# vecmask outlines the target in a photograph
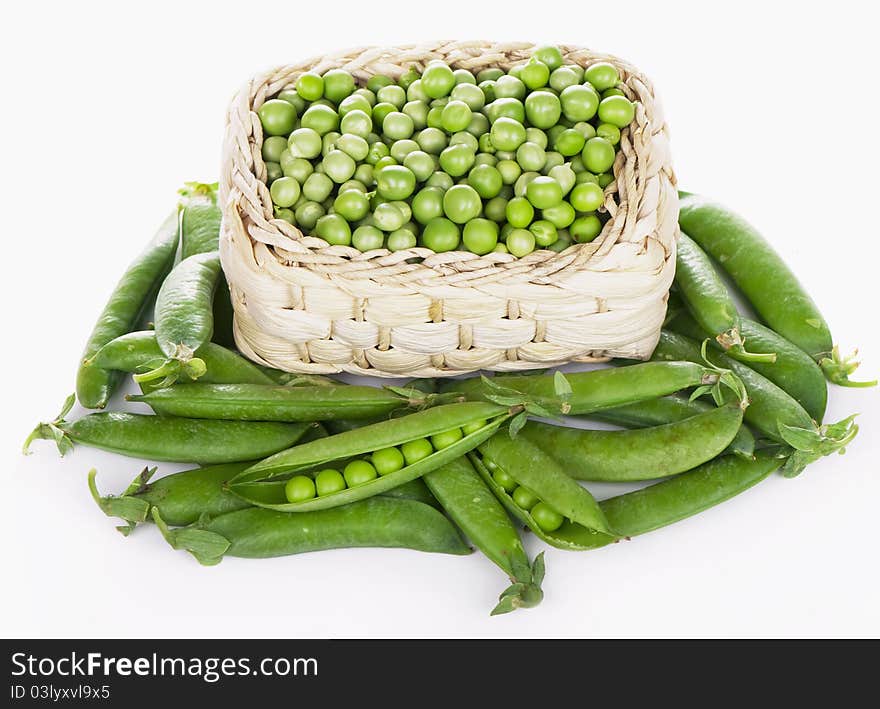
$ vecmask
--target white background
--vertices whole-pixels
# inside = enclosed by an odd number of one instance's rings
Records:
[[[471,37],[578,43],[628,58],[652,77],[666,105],[680,185],[721,199],[745,214],[776,243],[822,307],[843,347],[862,346],[864,376],[880,374],[880,340],[877,333],[877,184],[878,49],[868,3],[738,3],[723,8],[709,3],[459,2],[383,3],[163,3],[14,3],[4,11],[3,86],[2,246],[3,362],[0,492],[0,634],[11,636],[575,636],[880,636],[877,432],[880,426],[879,391],[832,390],[829,421],[859,410],[862,433],[845,457],[825,459],[794,481],[775,477],[717,509],[656,533],[592,553],[547,552],[546,602],[536,610],[490,619],[487,613],[506,580],[481,556],[448,557],[389,550],[350,550],[255,562],[229,558],[216,568],[202,568],[186,554],[172,551],[149,526],[125,540],[93,505],[86,488],[86,470],[96,465],[102,490],[118,492],[138,470],[140,463],[82,448],[61,462],[45,442],[27,459],[18,454],[21,440],[36,421],[51,416],[71,389],[81,346],[115,279],[165,215],[182,181],[216,179],[225,105],[242,80],[264,68],[346,46]]]

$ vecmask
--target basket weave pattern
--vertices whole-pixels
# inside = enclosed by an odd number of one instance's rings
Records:
[[[438,253],[419,247],[394,253],[383,249],[362,253],[349,246],[332,246],[274,217],[261,151],[262,129],[256,110],[307,70],[347,69],[361,82],[378,73],[396,77],[412,65],[420,70],[434,58],[476,72],[489,66],[507,69],[530,58],[533,44],[471,41],[354,49],[300,62],[256,76],[237,93],[228,111],[220,189],[224,217],[220,252],[235,308],[235,337],[240,350],[255,361],[291,372],[330,373],[343,371],[379,376],[443,377],[482,369],[508,371],[547,367],[571,361],[600,361],[615,356],[647,359],[656,344],[665,313],[667,292],[673,277],[678,208],[665,119],[647,78],[623,60],[571,46],[560,47],[567,62],[586,67],[598,61],[612,62],[620,72],[624,94],[636,103],[635,123],[622,131],[621,146],[613,169],[616,180],[606,188],[604,209],[610,217],[601,234],[590,244],[575,244],[559,254],[542,249],[519,259],[507,254]]]

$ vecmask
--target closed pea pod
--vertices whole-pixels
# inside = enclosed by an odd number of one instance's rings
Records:
[[[300,423],[290,424],[271,422],[247,422],[216,420],[202,420],[112,412],[91,414],[72,422],[63,420],[75,401],[71,395],[57,418],[52,422],[39,424],[25,442],[25,453],[33,439],[54,440],[63,456],[75,443],[95,447],[129,456],[159,461],[192,462],[203,464],[236,462],[254,460],[287,448],[297,442],[313,425]]]
[[[827,402],[827,388],[823,373],[813,359],[799,348],[768,328],[748,319],[741,319],[741,331],[752,349],[760,352],[773,351],[777,356],[775,363],[749,362],[750,368],[767,378],[785,391],[803,406],[813,419],[820,422],[824,415]],[[679,313],[666,325],[670,329],[697,340],[702,340],[705,335],[698,323],[686,313]]]
[[[488,438],[514,413],[503,406],[479,402],[465,402],[439,406],[392,420],[372,424],[292,448],[270,457],[246,470],[231,481],[230,490],[255,505],[288,512],[297,512],[338,506],[376,495],[415,479],[465,454]],[[297,473],[314,473],[382,449],[399,446],[444,434],[476,421],[484,421],[482,427],[437,450],[407,464],[398,470],[378,477],[373,470],[372,478],[330,494],[290,503],[284,496],[284,481]]]
[[[676,256],[676,273],[675,280],[681,295],[694,317],[705,331],[711,334],[730,356],[741,361],[774,362],[776,356],[772,353],[756,353],[745,350],[740,318],[732,298],[705,253],[683,232],[679,237]]]
[[[642,428],[678,422],[709,411],[714,407],[700,400],[691,400],[682,396],[673,395],[644,401],[610,409],[605,409],[589,414],[587,418],[628,428]],[[746,458],[753,458],[755,446],[754,436],[746,426],[741,426],[725,451]]]
[[[90,359],[96,352],[113,339],[128,332],[135,327],[146,309],[151,307],[159,286],[172,266],[178,245],[179,231],[178,213],[176,209],[163,223],[153,239],[142,253],[128,268],[116,286],[89,337],[83,353],[83,361],[78,370],[76,386],[78,400],[85,408],[104,408],[120,380],[120,375],[116,372],[95,366]]]
[[[535,422],[528,423],[520,433],[556,460],[567,474],[578,480],[615,482],[647,480],[679,474],[713,458],[725,450],[741,427],[744,408],[738,403],[730,403],[682,421],[646,428],[621,431],[603,431],[562,427]]]
[[[485,482],[511,514],[529,527],[539,538],[556,547],[569,550],[584,550],[607,544],[618,536],[611,528],[593,496],[564,472],[556,461],[522,436],[514,438],[502,433],[493,437],[479,448],[479,455],[471,454],[471,460]],[[518,505],[506,485],[496,479],[498,473],[509,476],[515,485],[525,486],[541,501],[528,511]],[[544,523],[535,513],[539,509],[546,512],[549,507],[558,517],[553,526]]]
[[[513,585],[502,593],[493,615],[538,605],[543,597],[541,586],[544,570],[543,553],[536,558],[534,564],[530,563],[519,535],[504,509],[477,473],[466,457],[460,457],[424,476],[423,480],[447,513],[470,541],[507,574]]]
[[[683,230],[720,264],[770,328],[799,347],[816,360],[830,381],[843,386],[873,386],[876,382],[852,382],[848,378],[859,364],[851,357],[842,357],[833,342],[829,327],[817,306],[804,289],[792,271],[766,239],[744,219],[723,206],[697,195],[681,193],[679,222]]]
[[[203,565],[212,565],[220,562],[224,556],[251,558],[269,558],[337,548],[370,547],[407,548],[420,551],[464,555],[471,552],[455,528],[444,515],[432,507],[410,500],[376,497],[340,507],[294,515],[267,509],[251,508],[230,512],[191,526],[169,529],[155,507],[151,514],[172,548],[189,551]]]
[[[817,426],[800,404],[779,387],[747,366],[720,353],[701,351],[699,343],[683,336],[663,330],[652,358],[659,361],[689,359],[693,361],[706,357],[709,361],[732,370],[743,383],[749,396],[750,404],[743,417],[754,429],[773,441],[790,445],[797,450],[785,461],[784,474],[791,476],[799,474],[808,463],[835,452],[842,452],[858,431],[852,416],[832,425]]]

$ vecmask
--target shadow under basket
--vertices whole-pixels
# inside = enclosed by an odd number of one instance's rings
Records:
[[[576,244],[559,253],[541,249],[521,258],[497,252],[481,256],[465,251],[437,253],[422,247],[396,252],[380,249],[362,253],[352,247],[332,245],[274,217],[262,156],[262,128],[256,112],[264,102],[294,84],[300,73],[341,68],[351,72],[362,85],[374,73],[397,77],[412,66],[419,70],[435,58],[475,73],[487,67],[509,68],[527,60],[535,47],[531,43],[449,42],[381,48],[359,48],[291,64],[254,77],[236,95],[228,112],[220,186],[223,209],[221,256],[235,311],[235,339],[240,350],[253,361],[291,372],[320,373],[346,372],[385,377],[438,377],[483,370],[513,371],[543,368],[567,363],[603,361],[611,357],[648,359],[657,342],[674,273],[678,204],[665,120],[649,79],[621,59],[573,46],[560,47],[566,62],[587,67],[599,61],[614,63],[621,76],[620,90],[636,104],[635,121],[625,129],[601,210],[609,216],[600,235],[590,243]]]

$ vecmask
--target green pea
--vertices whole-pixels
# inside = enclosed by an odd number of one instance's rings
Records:
[[[387,248],[393,252],[410,249],[416,247],[417,243],[417,238],[415,234],[408,229],[402,228],[389,233],[387,240]]]
[[[258,110],[258,114],[264,133],[269,136],[281,136],[289,134],[293,130],[297,117],[297,111],[293,104],[283,100],[271,99],[263,104]]]
[[[481,198],[490,199],[498,195],[503,184],[501,173],[495,167],[485,164],[481,164],[472,168],[468,175],[468,183],[478,194]]]
[[[424,129],[427,125],[427,117],[429,110],[428,105],[422,101],[409,101],[403,107],[401,111],[412,119],[415,129],[418,130]]]
[[[606,140],[613,145],[618,145],[621,138],[621,133],[618,127],[609,123],[603,123],[596,127],[596,135]]]
[[[558,92],[562,92],[565,88],[579,83],[577,74],[569,67],[563,67],[561,66],[551,72],[549,79],[549,85]]]
[[[558,70],[563,65],[563,58],[559,48],[552,45],[545,45],[536,48],[533,54],[533,58],[539,60],[546,65],[552,71]]]
[[[537,220],[530,224],[529,229],[534,236],[536,245],[543,247],[550,246],[558,240],[558,232],[556,227],[550,222],[546,220]]]
[[[479,111],[485,106],[485,96],[482,90],[474,84],[469,83],[459,83],[453,89],[450,96],[454,103],[456,101],[463,102],[472,111]]]
[[[562,91],[559,98],[563,115],[569,120],[575,122],[585,122],[593,118],[597,112],[600,100],[595,90],[585,85],[575,85],[566,88]]]
[[[389,447],[373,452],[371,457],[373,465],[380,476],[383,476],[401,469],[404,467],[405,463],[404,457],[401,451],[396,447]]]
[[[349,224],[342,216],[335,214],[328,214],[319,218],[316,225],[316,235],[332,245],[350,245],[351,241],[351,232]]]
[[[449,219],[441,217],[437,217],[426,224],[421,235],[422,241],[425,247],[437,253],[453,251],[458,248],[460,241],[460,236],[459,227]]]
[[[280,177],[272,182],[270,189],[270,195],[274,204],[280,207],[285,208],[293,206],[299,198],[301,192],[299,183],[294,179],[290,177]]]
[[[517,483],[515,479],[507,473],[496,466],[495,467],[492,473],[493,480],[506,491],[509,493],[513,491],[517,487]],[[492,461],[484,461],[487,465]]]
[[[584,182],[577,185],[573,188],[569,197],[569,201],[576,210],[580,212],[593,212],[600,208],[604,202],[604,192],[596,183],[588,182]]]
[[[398,164],[397,160],[391,155],[381,158],[375,163],[374,168],[374,175],[378,175],[379,172],[386,167],[396,165]]]
[[[382,126],[385,119],[389,114],[397,111],[397,107],[390,103],[386,102],[379,102],[373,107],[371,115],[371,121],[373,129],[378,132],[381,132]]]
[[[526,88],[522,81],[515,76],[509,73],[509,74],[502,76],[495,80],[494,89],[495,96],[498,98],[515,98],[522,100],[526,94]]]
[[[527,511],[531,510],[540,500],[531,490],[523,486],[519,486],[513,490],[512,496],[514,503],[519,507]]]
[[[569,247],[572,242],[567,230],[558,230],[559,237],[557,240],[546,248],[551,251],[558,253],[563,251]]]
[[[462,439],[464,435],[461,428],[454,428],[447,431],[431,436],[430,439],[432,445],[435,450],[440,450],[453,444]]]
[[[496,167],[502,178],[503,184],[508,185],[513,185],[522,173],[522,169],[518,163],[512,160],[499,160]]]
[[[553,180],[561,187],[563,195],[567,195],[574,186],[576,182],[576,175],[569,165],[560,163],[550,168],[546,176]]]
[[[349,488],[358,486],[369,482],[377,477],[377,471],[371,463],[365,460],[354,460],[347,464],[343,471],[343,476]]]
[[[443,206],[446,217],[457,224],[463,224],[479,215],[482,208],[480,196],[472,186],[466,185],[455,185],[444,193]]]
[[[408,154],[418,151],[420,149],[418,144],[415,140],[409,139],[395,140],[390,147],[390,154],[398,163],[402,163]]]
[[[597,176],[599,186],[604,189],[610,185],[615,179],[614,175],[608,173],[604,173]]]
[[[339,492],[346,489],[347,485],[343,476],[338,470],[332,469],[323,469],[315,477],[315,486],[318,497]]]
[[[411,170],[402,165],[393,165],[381,169],[376,175],[377,192],[382,197],[389,200],[402,200],[408,198],[415,188],[416,177]]]
[[[377,103],[377,99],[374,92],[367,88],[357,88],[351,96],[359,96],[365,99],[370,109]]]
[[[287,501],[293,503],[300,502],[314,498],[316,495],[316,486],[314,481],[309,477],[302,475],[296,475],[288,480],[285,486],[285,494]]]
[[[515,228],[507,235],[506,244],[507,248],[510,253],[518,258],[526,255],[534,251],[536,242],[534,234],[530,231],[520,228]]]
[[[382,203],[375,208],[372,215],[375,226],[385,232],[392,232],[400,228],[406,223],[407,219],[402,211],[396,205],[389,203]]]
[[[418,79],[408,86],[406,95],[407,101],[416,101],[427,104],[431,103],[431,97],[424,91],[424,87],[421,79]]]
[[[479,255],[483,255],[492,251],[497,244],[499,230],[496,223],[487,219],[481,218],[476,218],[467,222],[464,227],[462,235],[462,239],[465,246],[469,251]]]
[[[409,441],[401,445],[401,451],[404,457],[407,466],[412,465],[433,454],[434,449],[429,440],[425,438]]]
[[[428,65],[421,77],[422,88],[430,98],[439,98],[448,95],[452,90],[456,84],[454,72],[445,64],[439,62]]]
[[[388,114],[384,119],[382,123],[382,132],[388,137],[394,140],[400,140],[410,138],[414,132],[414,123],[412,119],[409,115],[398,111],[395,111]]]
[[[320,155],[322,148],[322,139],[320,134],[316,130],[309,128],[299,128],[291,133],[288,139],[288,148],[292,157],[297,158],[311,159]]]
[[[469,435],[478,431],[488,424],[487,420],[481,419],[464,425],[461,427],[462,431],[465,436]]]
[[[369,116],[372,111],[372,104],[363,96],[355,93],[348,96],[339,103],[338,110],[339,115],[344,118],[349,113],[357,110],[364,113]]]
[[[276,98],[279,100],[284,100],[296,107],[297,115],[301,115],[304,111],[307,105],[305,100],[300,96],[296,90],[291,89],[287,89],[280,92]]]
[[[597,91],[601,92],[616,87],[620,80],[619,74],[617,70],[612,64],[605,62],[599,62],[592,65],[585,70],[584,77]]]
[[[516,197],[508,201],[506,208],[506,215],[508,223],[515,227],[520,228],[528,226],[532,222],[534,215],[534,209],[530,201],[523,197]]]
[[[465,131],[460,131],[450,136],[449,146],[464,145],[476,154],[479,146],[478,140],[471,134]]]
[[[477,82],[474,76],[468,69],[461,68],[454,70],[453,74],[455,78],[456,86],[461,85],[473,85]]]
[[[487,104],[492,102],[497,98],[494,90],[495,84],[495,80],[484,80],[479,83],[478,86],[485,96],[485,103]]]
[[[335,131],[331,131],[323,136],[322,141],[322,157],[326,157],[332,151],[336,150],[336,141],[341,138],[341,134]]]
[[[391,154],[388,146],[381,142],[375,142],[370,146],[370,150],[366,159],[367,164],[374,166],[383,158],[387,157]]]
[[[468,125],[466,131],[479,139],[485,138],[489,140],[490,123],[487,117],[481,113],[474,112]]]
[[[491,67],[480,70],[475,77],[478,84],[487,81],[494,81],[504,75],[504,73],[502,69],[495,67]]]
[[[366,196],[367,192],[367,187],[363,184],[354,178],[343,183],[338,187],[337,194],[340,195],[345,192],[354,190],[363,195]]]
[[[349,222],[353,222],[362,219],[368,214],[370,205],[366,195],[355,189],[350,189],[339,193],[334,202],[334,211]]]
[[[524,171],[540,171],[543,167],[546,161],[546,154],[544,149],[535,143],[529,142],[525,142],[517,148],[516,154],[517,162]]]
[[[310,128],[322,136],[337,129],[339,125],[339,116],[333,108],[320,104],[312,104],[304,113],[301,120],[301,126],[304,128]]]
[[[438,128],[434,127],[429,127],[420,131],[416,138],[417,143],[424,152],[434,155],[439,155],[448,144],[448,140],[444,132]]]
[[[414,219],[421,224],[426,224],[435,218],[443,216],[443,197],[444,191],[438,188],[432,187],[426,187],[419,191],[414,197],[411,205]]]
[[[493,250],[494,253],[509,253],[508,249],[504,243],[500,243],[496,245],[496,246]]]
[[[581,155],[584,164],[589,171],[597,174],[606,172],[613,166],[615,158],[615,150],[613,145],[603,138],[596,137],[587,141]]]
[[[473,164],[475,157],[475,152],[470,146],[463,144],[455,144],[446,148],[440,153],[439,162],[441,169],[453,177],[460,177],[469,171]]]
[[[506,98],[498,98],[486,107],[486,115],[489,121],[493,124],[501,118],[509,118],[519,123],[524,123],[526,115],[524,104],[519,99],[508,97]]]
[[[531,509],[530,513],[536,524],[545,532],[552,532],[558,529],[564,521],[561,515],[543,502],[539,502]]]
[[[340,121],[340,129],[343,133],[361,137],[366,140],[372,129],[372,118],[365,112],[361,110],[352,110],[345,114]]]
[[[451,100],[443,107],[441,117],[441,124],[444,130],[451,133],[465,130],[470,123],[472,116],[472,110],[467,104],[459,100]]]
[[[406,155],[403,160],[403,166],[411,172],[417,181],[422,182],[426,181],[433,173],[435,169],[435,161],[430,155],[420,150],[414,150]]]
[[[298,206],[295,211],[296,222],[304,229],[311,232],[316,226],[318,221],[325,213],[323,206],[317,202],[313,201],[306,201]]]
[[[619,128],[623,128],[630,124],[634,119],[635,115],[635,105],[626,98],[627,97],[614,95],[603,99],[599,105],[598,112],[599,118],[603,123],[610,124]]]
[[[553,206],[542,210],[542,218],[550,222],[559,229],[568,228],[572,223],[576,216],[575,209],[567,202],[563,201]]]
[[[585,215],[574,220],[570,227],[570,232],[573,239],[579,243],[586,243],[595,239],[601,232],[602,228],[602,224],[597,215]]]
[[[291,156],[289,150],[282,154],[281,168],[285,175],[294,178],[302,185],[314,169],[310,161],[303,158],[295,158]]]
[[[353,159],[357,161],[361,161],[365,159],[369,151],[369,146],[364,138],[354,135],[346,134],[339,137],[336,141],[336,147],[348,155]]]
[[[426,119],[427,127],[434,128],[442,130],[442,107],[438,106],[435,106],[430,108]]]
[[[365,163],[359,165],[356,170],[353,178],[359,182],[367,188],[372,186],[375,182],[374,177],[374,171],[371,165]]]
[[[483,165],[489,166],[494,168],[498,161],[494,154],[483,152],[478,152],[475,158],[474,165],[475,167]]]
[[[395,106],[398,110],[402,108],[407,101],[407,97],[408,89],[395,85],[389,85],[379,89],[376,93],[377,101],[381,103],[389,103]]]
[[[554,143],[554,149],[567,158],[580,154],[585,144],[585,138],[579,131],[573,129],[566,129],[559,134]]]
[[[525,141],[526,133],[524,126],[520,123],[510,118],[502,117],[496,120],[492,125],[490,132],[491,140],[496,149],[514,151]]]
[[[506,211],[508,200],[503,197],[499,196],[489,200],[484,206],[484,213],[487,218],[497,223],[501,223],[506,221]]]
[[[271,162],[280,163],[281,154],[287,149],[287,139],[282,136],[270,136],[264,140],[261,153],[264,161]]]
[[[348,72],[341,69],[333,69],[323,74],[324,88],[324,96],[331,101],[338,104],[353,92],[355,87],[354,77]]]
[[[582,134],[586,141],[597,136],[597,130],[591,123],[580,121],[582,122],[576,122],[572,128]]]
[[[532,90],[539,89],[547,85],[550,74],[550,69],[546,64],[533,56],[531,60],[521,68],[519,76],[520,80],[524,83],[527,88]]]
[[[375,93],[379,91],[382,87],[391,85],[394,83],[392,79],[384,75],[374,75],[367,80],[366,88]]]
[[[581,172],[577,173],[576,184],[586,183],[590,183],[599,184],[598,176],[593,174],[586,170],[586,167],[582,165],[582,160],[581,163]],[[572,161],[572,165],[574,165],[576,161]]]
[[[525,101],[525,107],[526,117],[530,124],[538,128],[546,129],[556,125],[560,117],[562,110],[560,100],[556,95],[547,91],[535,91],[528,95]]]
[[[382,248],[384,243],[384,233],[375,227],[370,225],[363,225],[356,228],[353,233],[351,239],[353,247],[360,251],[364,252]]]
[[[283,171],[279,163],[269,161],[265,163],[267,174],[266,182],[270,185],[277,179],[283,176]]]
[[[420,75],[418,71],[414,67],[410,67],[399,79],[397,83],[405,89],[415,81],[419,79]]]
[[[354,174],[356,167],[355,162],[352,157],[341,150],[333,149],[324,158],[322,162],[326,175],[332,179],[335,183],[340,184],[350,179]]]
[[[563,190],[559,183],[555,180],[546,176],[540,176],[529,182],[526,188],[526,197],[533,206],[538,209],[544,209],[555,206],[561,202],[563,195]]]

